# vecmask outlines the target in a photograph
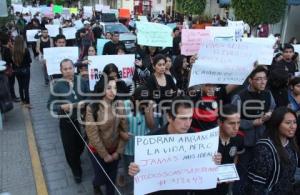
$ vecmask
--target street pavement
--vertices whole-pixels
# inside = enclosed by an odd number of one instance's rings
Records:
[[[82,184],[76,184],[71,171],[65,159],[64,153],[59,131],[58,119],[52,117],[46,107],[47,102],[49,95],[49,87],[44,85],[43,72],[41,63],[34,59],[31,68],[31,76],[30,91],[31,103],[34,107],[31,111],[32,121],[42,166],[49,194],[52,195],[86,195],[93,194],[92,187],[92,180],[93,174],[90,160],[88,157],[86,148],[82,156],[83,176]]]
[[[41,63],[35,59],[31,65],[30,96],[31,103],[33,107],[30,111],[31,121],[32,125],[43,174],[49,195],[93,195],[92,179],[94,175],[87,149],[85,149],[81,159],[83,171],[82,184],[76,184],[71,171],[66,161],[59,131],[58,119],[52,117],[46,107],[47,102],[49,95],[49,86],[44,85],[43,71]],[[8,192],[12,195],[33,195],[37,194],[36,189],[36,185],[37,181],[35,180],[32,165],[32,160],[30,156],[26,131],[25,119],[22,107],[19,103],[15,103],[14,109],[5,115],[3,128],[0,132],[0,193]],[[126,194],[123,189],[119,187],[121,194]]]
[[[36,193],[35,182],[34,178],[31,163],[31,159],[27,139],[25,123],[24,119],[21,105],[15,102],[13,110],[5,114],[3,118],[3,128],[0,132],[0,194],[6,192],[12,195],[35,195]]]

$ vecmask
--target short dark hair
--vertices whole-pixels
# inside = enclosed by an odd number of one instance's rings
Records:
[[[113,34],[114,35],[118,35],[121,34],[117,31],[114,31]]]
[[[238,108],[236,105],[231,104],[227,104],[225,105],[221,107],[220,106],[219,113],[219,119],[222,123],[223,122],[227,119],[228,115],[230,115],[234,114],[239,113]]]
[[[64,39],[66,42],[66,37],[62,34],[58,34],[55,38],[55,42],[60,39]]]
[[[48,32],[48,29],[44,27],[41,27],[41,31],[46,31],[47,30]]]
[[[264,72],[268,77],[268,71],[265,67],[261,66],[258,66],[250,73],[249,78],[252,79],[253,79],[257,73]]]
[[[74,68],[74,64],[72,60],[70,59],[63,59],[60,63],[60,68],[62,68],[62,64],[66,62],[71,62],[71,63],[73,66]]]
[[[174,34],[176,30],[179,30],[178,26],[177,28],[176,26],[173,30],[173,32]]]
[[[284,50],[291,49],[292,49],[294,53],[294,47],[290,44],[285,44],[283,50],[284,53],[286,51]]]
[[[300,83],[300,77],[295,77],[289,81],[289,86],[295,87],[294,86]]]
[[[171,105],[169,109],[167,109],[167,112],[170,118],[175,119],[177,114],[178,114],[178,111],[179,107],[190,108],[194,107],[193,106],[193,103],[190,97],[186,96],[176,96],[176,97],[172,99],[172,101]],[[173,112],[174,111],[176,112]]]

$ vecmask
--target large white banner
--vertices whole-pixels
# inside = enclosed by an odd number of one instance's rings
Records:
[[[208,189],[215,188],[217,183],[217,167],[213,161],[213,155],[218,151],[219,133],[219,127],[198,133],[176,134],[147,136],[135,136],[135,163],[139,165],[140,171],[134,178],[134,194],[140,195],[157,191],[162,190],[191,189]]]
[[[69,59],[73,61],[74,63],[77,62],[78,58],[79,50],[78,52],[78,47],[54,47],[52,48],[45,48],[44,51],[44,59],[46,60],[46,64],[48,73],[48,75],[59,74],[61,74],[60,67],[60,62],[64,59]]]
[[[89,56],[88,59],[90,63],[88,67],[89,75],[89,80],[90,90],[94,90],[94,87],[96,83],[99,79],[102,74],[103,69],[106,65],[111,63],[115,64],[118,68],[119,72],[119,74],[123,80],[131,80],[133,76],[134,72],[134,66],[135,56],[130,54],[131,55],[109,55],[93,56]]]
[[[256,44],[256,48],[255,50],[258,54],[258,64],[265,65],[271,65],[273,58],[274,50],[273,48],[275,44],[276,40],[272,38],[263,38],[251,37],[249,38],[242,38],[242,41],[248,43],[252,43]]]
[[[59,33],[59,31],[60,25],[54,24],[52,25],[45,25],[45,26],[48,30],[48,32],[49,36],[54,37],[56,37]]]
[[[253,69],[254,62],[258,59],[258,53],[254,50],[258,48],[255,44],[243,42],[237,42],[219,41],[215,42],[211,41],[206,41],[201,43],[199,51],[197,60],[193,66],[192,69],[189,86],[192,86],[200,84],[232,84],[241,85]]]

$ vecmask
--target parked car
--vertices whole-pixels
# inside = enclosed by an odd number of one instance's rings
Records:
[[[133,33],[129,31],[127,27],[121,23],[117,22],[100,22],[100,26],[101,26],[103,33],[103,37],[107,32],[111,32],[111,33],[115,32],[119,32],[120,36],[120,41],[124,42],[126,49],[129,52],[133,52],[135,47],[137,37],[136,39],[136,37]]]

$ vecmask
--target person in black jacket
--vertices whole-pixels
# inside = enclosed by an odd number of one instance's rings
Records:
[[[112,37],[111,41],[106,43],[104,46],[103,51],[103,55],[116,55],[117,53],[117,47],[120,46],[124,48],[126,48],[124,43],[119,40],[119,34],[118,32],[114,32]]]
[[[248,170],[248,176],[247,181],[243,187],[243,194],[250,195],[263,194],[276,195],[274,194],[283,195],[296,194],[294,191],[294,177],[296,169],[298,165],[298,156],[299,150],[295,139],[295,135],[297,127],[297,116],[295,112],[288,108],[284,107],[280,107],[274,111],[268,123],[265,138],[258,141],[254,150],[254,157],[250,163]]]
[[[16,74],[16,75],[18,82],[19,88],[19,92],[21,99],[22,103],[28,108],[32,108],[30,104],[29,93],[30,73],[30,65],[32,61],[30,55],[29,50],[25,47],[24,40],[21,36],[17,36],[15,39],[13,51],[13,69]]]

